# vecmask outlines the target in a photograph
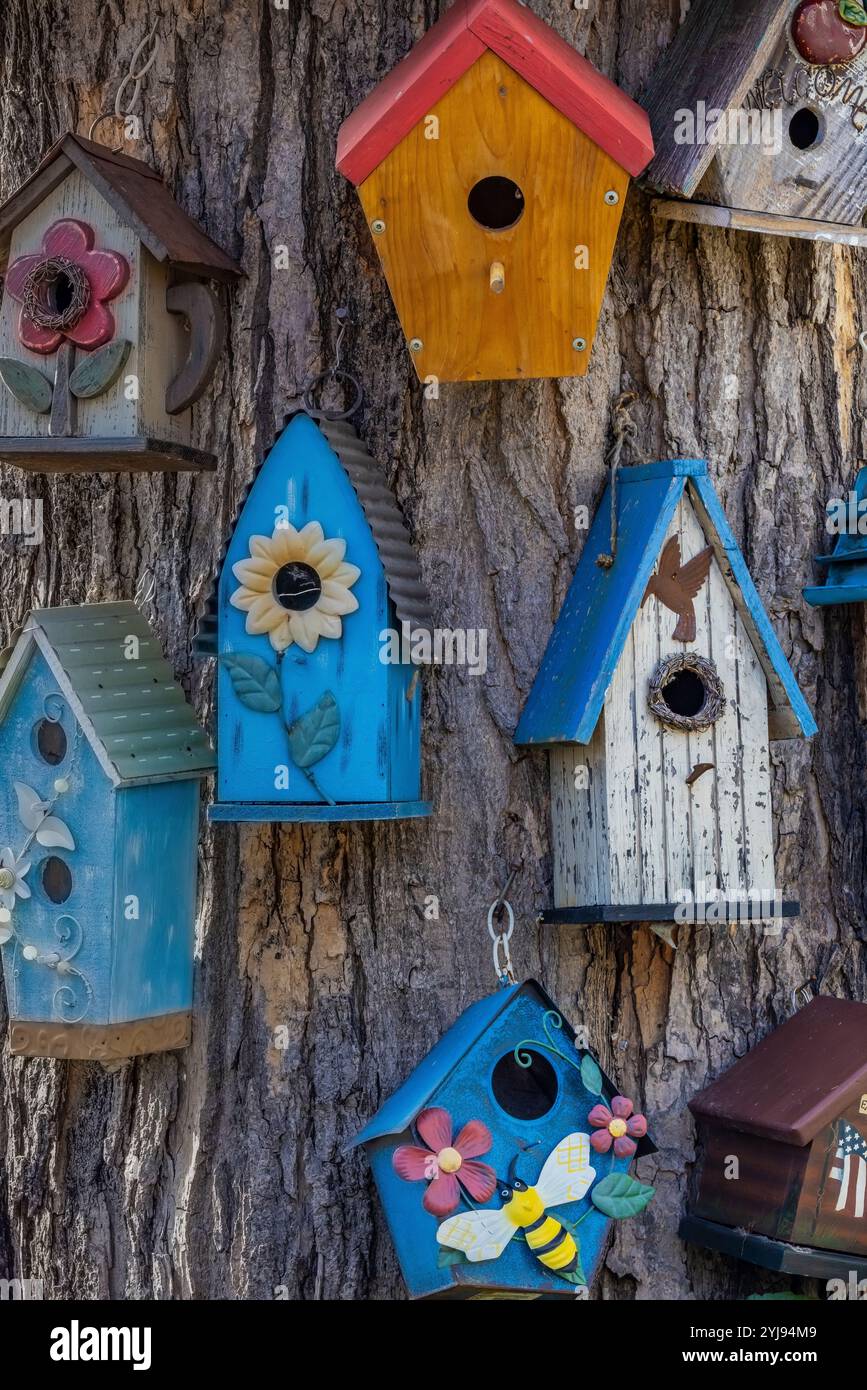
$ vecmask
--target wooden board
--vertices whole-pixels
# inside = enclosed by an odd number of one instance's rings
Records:
[[[422,341],[412,359],[421,380],[433,375],[441,381],[577,376],[586,372],[628,185],[627,173],[500,59],[488,51],[431,110],[439,123],[439,139],[425,139],[425,123],[416,126],[358,190],[369,224],[381,220],[385,229],[373,237],[407,340]],[[511,229],[487,231],[468,213],[467,198],[477,181],[496,174],[515,181],[524,194],[524,212]],[[496,295],[490,288],[491,262],[503,262],[506,288]],[[589,268],[576,268],[577,247],[588,247]],[[615,205],[604,202],[609,189],[618,196]],[[572,347],[575,339],[585,340],[582,351]]]
[[[692,196],[719,147],[709,144],[675,144],[675,113],[682,109],[695,110],[701,100],[708,109],[737,107],[773,51],[782,26],[791,6],[788,0],[694,0],[688,14],[659,66],[642,101],[650,117],[656,152],[644,178],[659,191]]]
[[[100,472],[214,471],[217,461],[215,455],[176,442],[145,438],[41,438],[0,438],[0,461],[33,472],[93,473]]]
[[[714,227],[860,247],[867,246],[867,228],[832,222],[821,222],[806,218],[792,217],[701,203],[656,199],[652,205],[653,217]]]

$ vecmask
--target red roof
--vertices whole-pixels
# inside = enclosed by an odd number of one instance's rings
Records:
[[[493,51],[630,174],[639,175],[655,154],[647,113],[528,9],[515,0],[458,0],[345,121],[338,134],[337,168],[354,183],[360,185],[487,49]]]

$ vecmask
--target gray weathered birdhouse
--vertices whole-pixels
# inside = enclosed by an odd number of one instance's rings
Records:
[[[618,476],[615,551],[610,558],[611,492],[605,494],[514,737],[517,744],[550,746],[555,907],[543,920],[562,923],[761,920],[795,915],[798,903],[784,902],[775,884],[768,739],[813,735],[817,728],[771,626],[702,461],[674,460],[625,469]]]
[[[867,230],[861,225],[867,201],[867,12],[860,0],[736,0],[695,0],[656,72],[643,101],[651,118],[656,154],[646,173],[647,182],[670,198],[655,205],[657,215],[685,221],[856,245],[867,245]]]
[[[0,312],[0,460],[40,471],[186,470],[214,468],[215,456],[192,446],[191,407],[207,388],[224,347],[225,327],[222,307],[210,281],[235,281],[241,271],[179,207],[155,171],[142,162],[69,133],[53,147],[35,172],[0,209],[0,267],[5,273]]]

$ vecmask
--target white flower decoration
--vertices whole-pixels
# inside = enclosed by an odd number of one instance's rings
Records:
[[[9,910],[4,907],[0,907],[0,946],[6,945],[13,935],[13,929],[11,925],[11,914]]]
[[[14,909],[16,897],[24,899],[31,897],[31,891],[24,879],[31,866],[29,861],[18,861],[12,849],[7,847],[0,852],[0,904],[10,912]]]
[[[342,635],[342,617],[356,610],[359,602],[349,591],[362,573],[357,566],[344,562],[346,543],[343,539],[326,539],[319,523],[312,520],[299,531],[290,525],[277,527],[271,537],[252,536],[249,542],[251,558],[235,563],[232,571],[242,586],[229,597],[233,606],[247,612],[246,631],[251,634],[267,634],[274,651],[283,652],[295,642],[305,652],[314,652],[320,638],[339,639]]]

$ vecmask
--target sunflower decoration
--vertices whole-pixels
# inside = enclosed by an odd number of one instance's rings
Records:
[[[321,524],[311,520],[300,530],[287,523],[277,527],[270,538],[256,535],[249,537],[250,558],[235,563],[232,571],[242,585],[230,595],[231,605],[247,613],[246,632],[258,635],[267,634],[273,650],[282,654],[294,643],[307,653],[314,652],[321,638],[339,639],[342,635],[342,618],[359,608],[358,600],[350,591],[362,573],[358,567],[344,561],[346,542],[341,539],[326,539]]]

